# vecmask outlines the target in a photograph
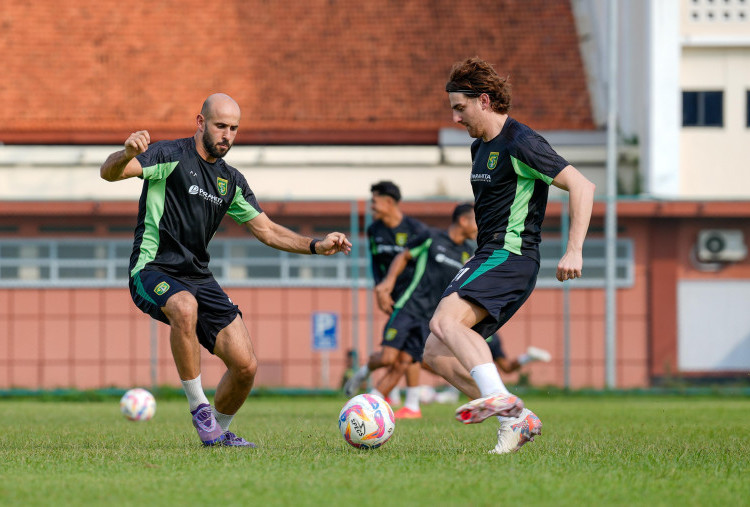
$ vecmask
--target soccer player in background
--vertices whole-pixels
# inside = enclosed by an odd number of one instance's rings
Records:
[[[427,230],[427,226],[415,218],[405,215],[399,207],[401,196],[400,188],[391,181],[381,181],[371,185],[371,208],[374,220],[367,230],[370,248],[372,271],[375,285],[379,284],[386,275],[393,259],[401,252],[415,247]],[[380,350],[373,352],[368,359],[368,362],[360,367],[345,385],[344,392],[348,396],[355,394],[360,384],[367,379],[372,371],[382,367],[390,367],[396,360],[407,333],[386,323]],[[397,301],[408,288],[414,276],[414,263],[409,263],[398,278],[392,289],[391,298]],[[378,394],[387,398],[389,392]]]
[[[591,216],[595,185],[554,151],[541,135],[508,115],[511,104],[510,84],[500,77],[489,63],[475,56],[454,65],[446,86],[454,122],[464,126],[475,140],[471,145],[472,167],[470,179],[475,199],[475,211],[478,228],[478,248],[473,258],[458,273],[446,290],[430,323],[431,332],[425,347],[424,360],[432,369],[473,400],[456,410],[456,418],[465,423],[478,423],[495,414],[500,421],[497,443],[490,452],[498,454],[515,451],[541,432],[542,424],[539,418],[505,387],[492,358],[486,339],[511,318],[531,294],[538,274],[540,234],[550,183],[569,192],[571,221],[567,249],[558,263],[556,277],[560,282],[580,277],[582,273],[582,249]]]
[[[141,311],[170,326],[170,345],[177,370],[188,399],[193,423],[203,444],[250,447],[256,446],[228,430],[231,421],[250,393],[257,370],[257,362],[251,340],[238,308],[220,287],[209,269],[208,244],[226,214],[243,225],[262,242],[276,249],[302,254],[330,255],[350,251],[351,244],[343,234],[334,231],[321,240],[305,237],[271,221],[261,208],[242,174],[222,160],[232,146],[240,123],[240,107],[226,94],[213,94],[206,99],[196,119],[197,129],[193,137],[151,144],[149,132],[144,130],[132,133],[124,143],[124,149],[110,155],[100,168],[101,178],[112,182],[134,177],[144,179],[129,269],[131,298]],[[200,345],[219,357],[228,367],[216,389],[214,406],[210,405],[201,384]]]
[[[440,296],[457,272],[473,254],[477,228],[472,204],[464,203],[456,206],[452,214],[450,227],[446,230],[430,228],[424,231],[413,248],[401,252],[392,261],[386,276],[375,288],[378,304],[383,311],[392,315],[386,327],[386,335],[393,330],[403,335],[397,359],[376,386],[376,392],[388,392],[394,387],[409,368],[416,369],[416,376],[412,370],[407,373],[407,392],[404,406],[395,413],[396,418],[421,419],[419,375],[425,341],[429,334],[429,320],[440,300]],[[416,265],[416,271],[411,283],[401,297],[394,301],[392,295],[395,284],[411,261]]]

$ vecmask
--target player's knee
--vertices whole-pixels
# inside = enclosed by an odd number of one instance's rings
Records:
[[[197,300],[191,295],[185,292],[181,292],[171,298],[170,299],[164,309],[164,312],[170,321],[170,325],[178,327],[187,326],[193,326],[197,317],[198,305]]]
[[[438,314],[436,314],[430,319],[429,326],[430,330],[437,338],[441,339],[445,334],[445,328],[447,323],[445,318]]]
[[[393,366],[400,372],[406,372],[413,362],[411,358],[401,358],[399,357],[397,361],[395,361]]]
[[[253,356],[238,365],[234,368],[234,373],[237,379],[244,383],[253,383],[254,379],[256,375],[258,366],[257,359]]]

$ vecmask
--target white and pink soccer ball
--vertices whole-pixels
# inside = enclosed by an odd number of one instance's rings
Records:
[[[156,404],[154,396],[148,391],[142,388],[135,388],[127,391],[122,397],[120,401],[120,409],[123,415],[128,419],[132,421],[145,421],[149,420],[154,416],[156,409]]]
[[[395,417],[390,405],[381,397],[371,394],[360,394],[350,399],[341,410],[338,421],[340,431],[346,442],[356,448],[367,449],[375,449],[386,443],[392,437],[395,427]]]

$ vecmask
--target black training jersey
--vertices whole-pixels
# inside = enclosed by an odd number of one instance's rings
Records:
[[[478,228],[478,246],[482,247],[489,242],[497,243],[500,248],[519,255],[524,255],[539,260],[538,246],[541,240],[540,231],[546,208],[549,186],[556,175],[569,164],[553,150],[544,138],[526,125],[508,117],[499,135],[487,143],[480,138],[474,141],[471,148],[472,158],[471,182],[475,199],[475,211]]]
[[[370,248],[373,275],[375,284],[380,283],[385,277],[392,260],[400,253],[406,249],[410,249],[424,241],[422,235],[428,230],[426,225],[414,218],[404,215],[402,220],[395,228],[389,228],[380,220],[375,221],[368,227],[367,232]],[[398,278],[391,295],[395,301],[399,298],[409,284],[414,274],[414,264],[410,262]]]
[[[196,151],[193,137],[171,141],[162,141],[152,144],[147,151],[136,157],[143,168],[144,183],[139,205],[138,221],[135,231],[135,239],[129,267],[131,277],[143,268],[155,269],[174,276],[190,278],[202,278],[210,275],[209,265],[208,243],[216,232],[223,217],[227,214],[238,223],[244,223],[263,213],[253,193],[241,173],[220,159],[213,163],[206,162]]]
[[[415,273],[411,283],[401,297],[394,305],[395,308],[420,318],[430,318],[434,312],[441,298],[443,292],[457,273],[474,253],[475,244],[467,240],[459,244],[455,243],[450,237],[447,231],[435,229],[431,229],[423,242],[409,251],[415,262]]]

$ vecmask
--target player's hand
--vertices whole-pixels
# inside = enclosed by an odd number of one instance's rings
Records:
[[[125,154],[128,159],[131,159],[144,152],[147,150],[150,143],[150,136],[147,130],[143,130],[132,133],[124,143],[125,150]]]
[[[394,302],[391,296],[393,286],[385,280],[374,287],[374,289],[378,306],[385,314],[392,314]]]
[[[557,268],[556,276],[559,281],[571,280],[582,276],[582,252],[579,250],[574,250],[568,249],[559,262]]]
[[[320,255],[332,255],[341,252],[347,255],[350,253],[352,244],[343,233],[334,232],[329,234],[322,240],[316,244],[316,252]]]

